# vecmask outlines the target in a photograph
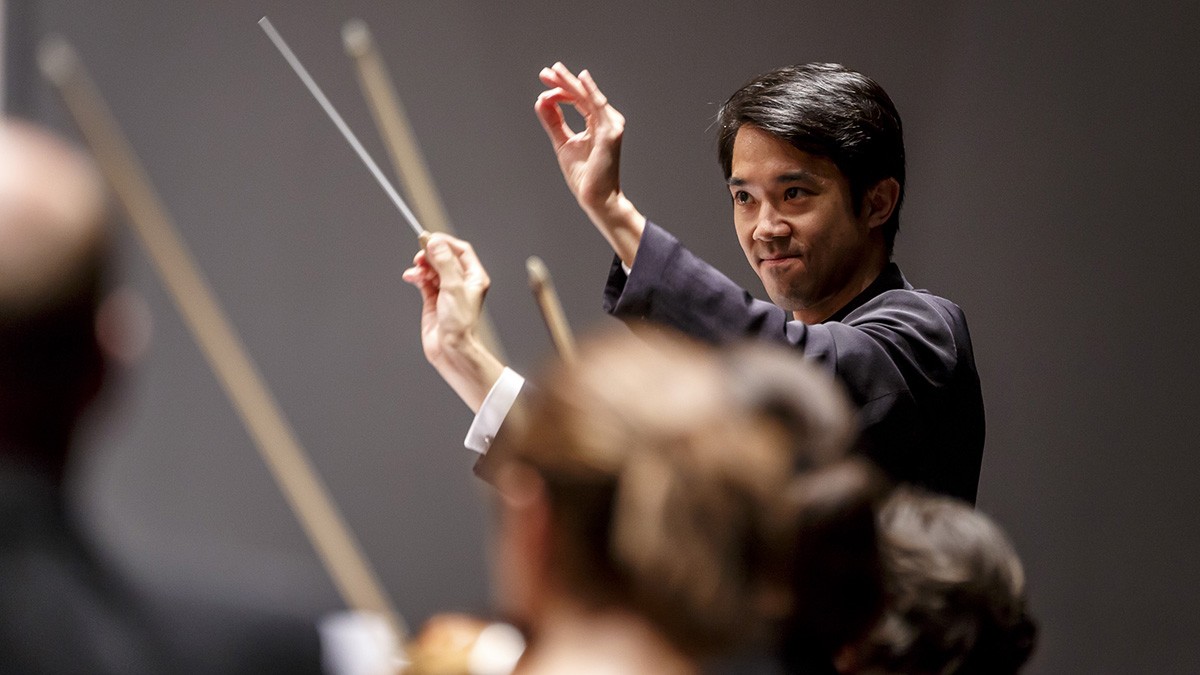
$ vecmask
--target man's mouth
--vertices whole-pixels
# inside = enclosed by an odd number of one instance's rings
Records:
[[[790,261],[797,260],[801,257],[799,254],[772,254],[760,257],[760,264],[763,266],[768,268],[785,264]]]

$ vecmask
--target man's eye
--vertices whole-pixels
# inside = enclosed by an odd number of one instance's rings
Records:
[[[740,190],[733,193],[733,201],[738,204],[744,204],[748,202],[750,198],[749,194],[745,191]]]
[[[785,199],[793,199],[800,196],[802,192],[799,187],[790,187],[785,190],[784,195]]]

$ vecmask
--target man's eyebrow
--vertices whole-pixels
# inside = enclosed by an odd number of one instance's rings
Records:
[[[819,181],[816,175],[806,170],[798,170],[778,175],[775,180],[776,183],[784,183],[803,182],[818,183]]]
[[[780,174],[774,178],[774,183],[781,184],[800,182],[818,183],[820,182],[816,174],[806,170],[798,170]],[[732,187],[747,185],[747,180],[734,176],[727,178],[727,184]]]

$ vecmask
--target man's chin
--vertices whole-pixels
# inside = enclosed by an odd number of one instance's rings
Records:
[[[797,311],[804,308],[805,304],[798,299],[797,295],[793,292],[784,292],[778,289],[769,287],[764,287],[773,304],[789,312]]]

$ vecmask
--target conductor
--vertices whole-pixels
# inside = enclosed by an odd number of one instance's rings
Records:
[[[784,343],[833,372],[844,383],[859,413],[865,452],[895,479],[975,503],[984,442],[983,402],[965,315],[955,303],[912,286],[892,259],[905,185],[905,154],[900,116],[884,89],[865,75],[833,63],[783,67],[754,78],[730,97],[718,114],[718,158],[727,182],[737,239],[772,302],[758,300],[688,250],[675,237],[643,216],[620,188],[619,159],[625,121],[586,70],[576,75],[558,62],[539,74],[545,87],[534,107],[553,146],[568,189],[616,253],[604,292],[605,310],[624,321],[663,324],[705,341],[718,344],[750,338]],[[427,357],[478,415],[467,438],[468,447],[485,452],[522,385],[522,379],[480,348],[471,321],[487,287],[487,276],[468,244],[447,238],[419,256],[405,278],[421,288],[425,304],[423,338]],[[566,123],[561,106],[572,105],[585,119],[585,129],[576,132]]]

